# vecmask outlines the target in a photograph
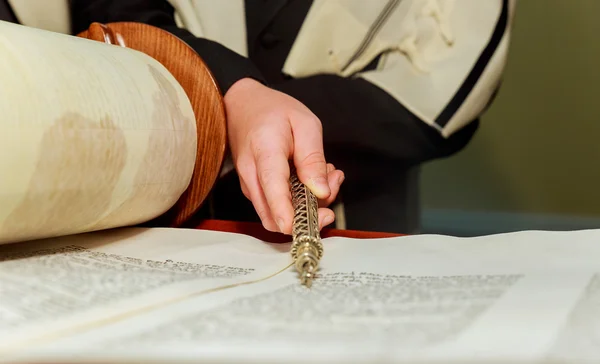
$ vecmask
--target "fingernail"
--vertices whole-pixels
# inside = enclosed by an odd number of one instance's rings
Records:
[[[326,226],[330,224],[334,221],[334,216],[330,215],[325,216],[323,222],[324,226]]]
[[[282,219],[280,217],[276,222],[281,233],[282,232],[283,232],[284,223]]]
[[[338,185],[341,185],[345,179],[345,175],[342,174],[339,178],[338,181]]]
[[[315,177],[317,178],[312,178],[310,179],[311,183],[312,186],[310,186],[314,193],[320,197],[326,197],[330,192],[329,187],[327,183],[327,180],[323,177]]]

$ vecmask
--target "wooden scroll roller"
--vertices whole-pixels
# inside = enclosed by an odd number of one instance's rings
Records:
[[[169,33],[152,26],[135,23],[94,24],[79,36],[70,36],[4,22],[0,22],[0,214],[0,244],[142,224],[177,227],[188,221],[204,202],[219,175],[226,149],[226,119],[221,93],[203,61],[187,44]]]
[[[226,118],[221,94],[210,72],[203,61],[192,48],[172,34],[155,27],[140,23],[130,23],[125,22],[107,24],[93,23],[88,29],[77,36],[133,49],[144,53],[160,62],[175,78],[183,88],[191,104],[196,117],[197,147],[196,163],[190,184],[175,206],[151,224],[178,227],[187,221],[205,200],[218,176],[225,152],[226,138]]]

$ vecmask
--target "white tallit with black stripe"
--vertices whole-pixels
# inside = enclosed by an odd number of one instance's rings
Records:
[[[424,122],[448,137],[481,114],[497,89],[506,63],[516,0],[314,0],[282,71],[297,78],[326,73],[349,77],[362,77],[386,91]],[[176,8],[178,22],[193,33],[219,42],[243,55],[247,55],[243,0],[216,1],[212,0],[168,0]],[[381,55],[377,69],[365,73],[360,70]]]
[[[448,137],[481,114],[497,89],[506,63],[516,0],[314,0],[282,71],[297,78],[326,73],[349,77],[362,77],[383,89],[424,122]],[[243,55],[247,54],[244,0],[167,0],[175,7],[177,23],[197,36],[214,40]],[[60,32],[68,32],[68,0],[8,0],[13,9],[23,24]],[[360,70],[381,55],[377,69],[365,72]]]

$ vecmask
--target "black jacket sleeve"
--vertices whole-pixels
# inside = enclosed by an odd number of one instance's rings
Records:
[[[243,78],[252,78],[262,83],[266,83],[261,73],[248,58],[244,57],[220,44],[210,40],[196,37],[188,31],[177,26],[174,17],[174,8],[165,0],[70,0],[72,32],[76,34],[87,29],[94,22],[106,23],[115,22],[137,22],[155,26],[167,31],[180,38],[195,50],[207,65],[216,80],[222,93],[225,94],[234,83]]]

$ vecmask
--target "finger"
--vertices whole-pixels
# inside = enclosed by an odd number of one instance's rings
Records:
[[[292,129],[294,138],[294,149],[293,160],[297,170],[298,177],[318,198],[323,199],[327,198],[331,192],[327,182],[327,167],[323,150],[322,129],[320,121],[314,116],[308,116],[305,112],[299,116],[291,120]]]
[[[281,232],[270,212],[266,198],[263,189],[257,181],[256,193],[252,199],[252,203],[257,213],[261,219],[264,228],[272,232]]]
[[[241,190],[244,196],[249,200],[251,200],[250,193],[250,192],[245,182],[244,182],[243,178],[239,177],[240,184]]]
[[[328,174],[328,183],[330,187],[331,193],[328,198],[319,200],[319,207],[326,207],[333,203],[337,197],[339,193],[342,184],[345,178],[344,173],[340,170],[334,170]]]
[[[327,163],[327,174],[329,174],[334,171],[335,171],[335,166],[331,163]]]
[[[248,200],[252,200],[251,197],[250,191],[247,185],[243,176],[249,176],[256,173],[256,169],[254,165],[254,161],[250,156],[250,158],[242,156],[242,157],[238,159],[235,163],[235,169],[237,173],[240,184],[240,187],[243,194]]]
[[[288,159],[286,154],[282,148],[276,147],[265,147],[255,151],[255,157],[258,179],[264,193],[270,213],[279,229],[277,230],[285,234],[291,234],[293,221],[293,210],[289,185],[290,171]]]
[[[320,230],[326,226],[334,222],[335,218],[335,214],[334,213],[331,209],[325,208],[319,208],[318,213],[319,228]]]
[[[248,163],[240,168],[238,170],[242,187],[242,191],[246,190],[248,194],[247,196],[250,200],[262,223],[265,229],[274,232],[280,231],[270,213],[268,205],[261,186],[258,179],[256,169],[253,164]]]

